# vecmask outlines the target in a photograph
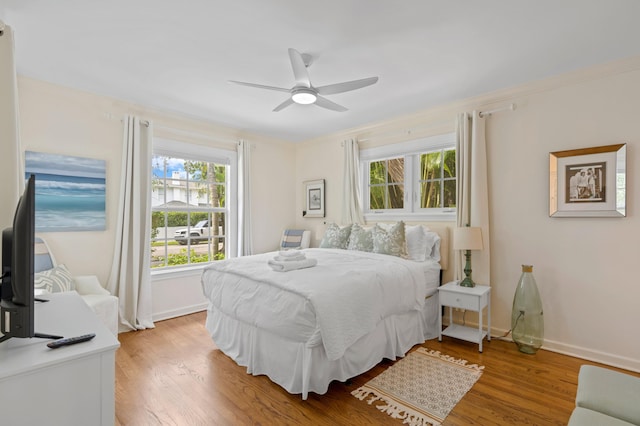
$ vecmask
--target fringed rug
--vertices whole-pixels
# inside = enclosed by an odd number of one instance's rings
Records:
[[[414,426],[440,425],[454,407],[482,375],[484,367],[473,364],[468,365],[466,360],[460,360],[423,347],[412,352],[379,375],[351,393],[357,398],[363,400],[368,397],[367,401],[370,405],[377,401],[376,408],[394,418],[403,420],[403,424]]]

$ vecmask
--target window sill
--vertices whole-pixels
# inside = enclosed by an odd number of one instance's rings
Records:
[[[151,281],[175,278],[192,276],[201,275],[205,267],[209,265],[209,263],[204,263],[196,265],[187,265],[179,267],[175,267],[159,269],[151,269]]]

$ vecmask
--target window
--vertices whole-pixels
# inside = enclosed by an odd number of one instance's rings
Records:
[[[429,209],[440,208],[447,209],[456,207],[456,155],[455,148],[441,149],[425,153],[419,154],[420,168],[420,176],[419,180],[420,190],[420,209]]]
[[[369,162],[369,201],[370,209],[375,210],[404,208],[404,157],[393,158]]]
[[[363,173],[362,182],[364,198],[364,213],[367,220],[379,220],[382,215],[387,219],[396,219],[409,218],[417,220],[455,220],[456,194],[456,181],[457,171],[454,133],[409,142],[385,146],[361,151],[360,157]]]
[[[230,242],[234,241],[235,230],[231,207],[235,204],[235,152],[162,140],[154,140],[154,150],[152,160],[152,168],[151,267],[155,270],[165,268],[180,267],[211,262],[229,257],[230,250]]]

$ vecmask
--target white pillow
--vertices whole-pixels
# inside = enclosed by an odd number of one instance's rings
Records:
[[[421,225],[407,225],[405,229],[408,259],[421,262],[426,260],[427,256],[427,251],[429,247],[425,228]]]
[[[426,259],[430,259],[434,260],[438,262],[441,260],[440,252],[441,238],[436,232],[430,231],[426,231],[427,246],[427,250]]]
[[[436,233],[421,225],[408,225],[405,227],[406,231],[406,239],[408,259],[420,262],[430,259],[440,261],[440,236]]]

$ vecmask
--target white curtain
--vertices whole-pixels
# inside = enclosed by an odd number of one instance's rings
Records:
[[[0,145],[2,153],[0,157],[0,179],[3,183],[0,187],[0,198],[6,202],[6,206],[14,206],[20,194],[24,188],[24,175],[23,162],[20,156],[21,149],[20,145],[18,108],[17,79],[14,58],[14,37],[12,28],[6,24],[3,33],[0,37]],[[11,225],[14,212],[11,208],[0,209],[0,230]],[[4,26],[4,22],[0,21],[0,26]]]
[[[351,139],[343,142],[344,150],[343,198],[342,213],[342,224],[348,224],[355,223],[364,224],[364,219],[361,205],[360,188],[360,173],[359,146],[357,140]]]
[[[251,147],[249,142],[241,140],[238,145],[238,252],[238,256],[250,255],[253,253],[252,240],[251,203]]]
[[[481,118],[478,112],[469,113],[460,113],[457,120],[457,138],[456,151],[458,171],[457,192],[457,226],[462,227],[468,225],[481,228],[483,243],[483,250],[472,252],[472,268],[474,281],[485,286],[490,284],[490,242],[487,164],[485,132],[485,119]],[[455,264],[454,276],[456,280],[463,278],[464,258],[462,251],[455,251]]]
[[[134,330],[153,328],[152,311],[150,267],[150,250],[151,180],[152,132],[151,123],[143,122],[138,117],[126,116],[124,120],[124,137],[123,144],[122,181],[119,194],[120,198],[118,213],[114,259],[107,287],[110,292],[119,298],[119,313],[121,329]]]

